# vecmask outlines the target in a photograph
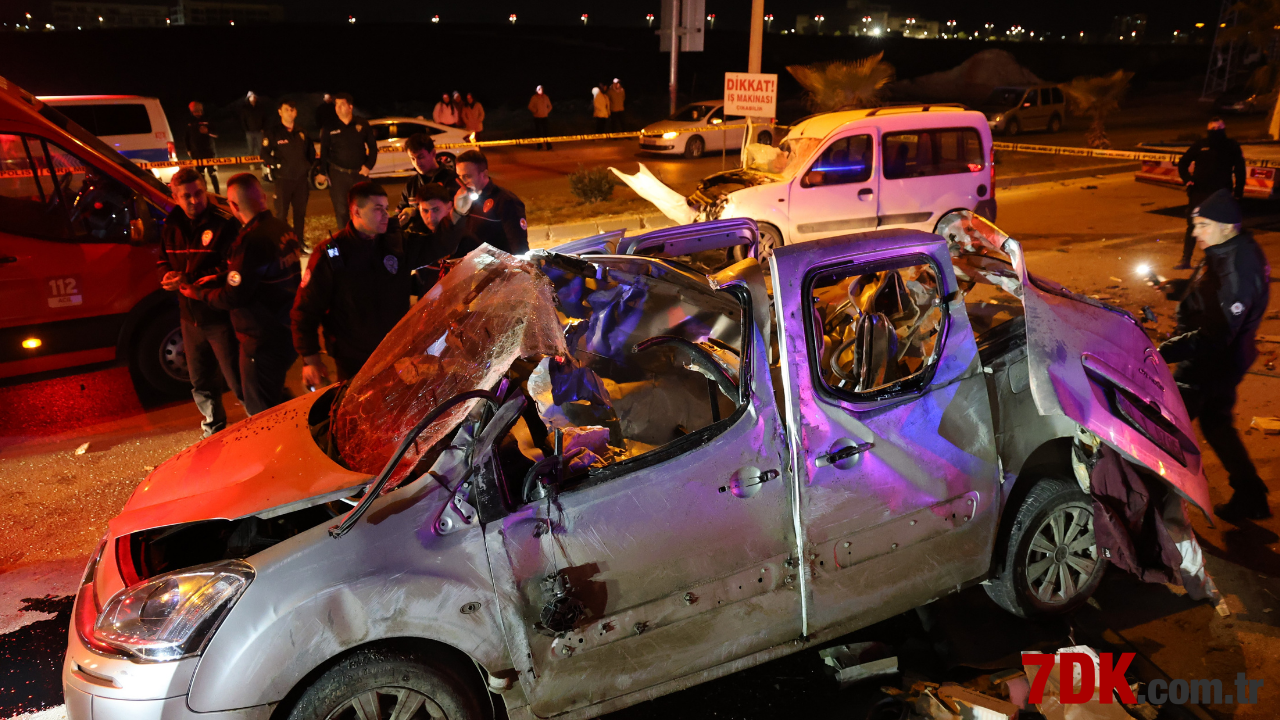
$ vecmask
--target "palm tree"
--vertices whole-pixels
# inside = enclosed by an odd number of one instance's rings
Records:
[[[1236,14],[1235,22],[1218,33],[1215,44],[1222,46],[1241,41],[1258,50],[1267,59],[1266,63],[1254,69],[1246,84],[1247,89],[1262,97],[1275,92],[1280,81],[1280,59],[1271,52],[1280,36],[1280,0],[1241,0],[1231,8]],[[1280,106],[1280,93],[1277,93],[1268,120],[1269,133],[1272,139],[1280,139],[1280,123],[1276,122]]]
[[[1080,114],[1091,116],[1093,121],[1086,135],[1088,147],[1108,150],[1111,146],[1105,130],[1105,121],[1108,116],[1118,110],[1120,101],[1135,73],[1117,69],[1112,75],[1096,77],[1078,77],[1059,86],[1067,97],[1074,111]]]
[[[894,67],[883,60],[883,52],[857,61],[832,61],[805,66],[788,66],[787,70],[807,91],[807,103],[814,112],[823,112],[873,107],[878,106],[881,89],[894,79]]]

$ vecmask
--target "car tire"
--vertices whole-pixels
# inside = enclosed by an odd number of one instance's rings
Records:
[[[705,141],[699,135],[694,135],[687,140],[684,151],[684,157],[691,159],[698,159],[704,155],[706,147]]]
[[[1019,134],[1020,130],[1020,125],[1017,119],[1013,118],[1006,122],[1005,133],[1008,136],[1015,136]]]
[[[325,672],[303,691],[287,716],[288,720],[344,720],[368,717],[427,717],[451,720],[484,720],[486,711],[476,693],[452,669],[421,654],[403,650],[373,647],[358,650],[343,658]],[[408,710],[416,704],[417,712]]]
[[[326,190],[329,186],[329,181],[327,177],[323,180],[320,179],[321,175],[318,171],[313,170],[310,177],[312,187],[316,190]]]
[[[456,158],[453,153],[445,152],[437,153],[437,163],[441,166],[452,170],[456,170]]]
[[[732,247],[732,258],[735,262],[751,257],[757,259],[768,273],[769,261],[775,249],[785,244],[779,229],[767,223],[758,223],[759,235],[759,241],[756,246],[740,245]]]
[[[1085,603],[1100,583],[1108,564],[1107,560],[1099,556],[1094,539],[1093,507],[1091,498],[1072,480],[1049,477],[1037,482],[1022,501],[1010,529],[1003,566],[984,586],[988,595],[1005,610],[1018,617],[1033,618],[1067,613]]]
[[[773,142],[773,137],[770,131],[761,131],[757,136],[757,143],[759,144],[772,146]]]
[[[189,393],[191,388],[182,340],[179,312],[174,308],[162,312],[146,322],[136,336],[131,359],[134,369],[139,377],[157,392],[167,397],[174,397]]]

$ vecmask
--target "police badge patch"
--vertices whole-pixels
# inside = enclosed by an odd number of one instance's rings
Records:
[[[361,132],[363,128],[363,124],[357,123],[355,127],[355,128],[357,132]]]
[[[389,255],[384,257],[384,265],[388,271],[390,273],[394,275],[398,272],[399,265],[398,260],[395,256]]]
[[[241,276],[239,272],[235,271],[230,271],[227,276],[226,281],[228,285],[235,287],[241,283]]]
[[[1230,308],[1231,312],[1235,315],[1239,315],[1243,313],[1244,307],[1241,303],[1238,302],[1233,304]]]
[[[527,219],[522,217],[519,222],[520,226],[522,230],[527,230]]]
[[[213,236],[212,230],[206,229],[201,236],[201,241],[204,246],[208,246],[212,240]]]

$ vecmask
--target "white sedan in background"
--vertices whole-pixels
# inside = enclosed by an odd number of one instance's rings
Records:
[[[640,150],[653,153],[682,155],[688,158],[699,158],[709,151],[734,150],[741,148],[747,125],[746,118],[738,117],[725,121],[723,100],[705,100],[687,105],[665,120],[651,124],[643,129],[640,139]],[[755,142],[772,146],[774,136],[771,126],[757,126]]]
[[[469,134],[467,130],[439,124],[422,118],[398,117],[388,117],[369,121],[374,130],[379,150],[378,160],[371,173],[371,177],[391,177],[412,175],[415,171],[405,151],[405,144],[408,138],[417,133],[423,133],[430,137],[437,146],[443,144],[467,143]],[[437,158],[441,165],[453,167],[456,156],[462,149],[437,150]]]

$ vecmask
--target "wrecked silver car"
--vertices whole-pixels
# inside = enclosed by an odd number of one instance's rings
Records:
[[[1021,616],[1064,612],[1087,600],[1109,563],[1097,546],[1089,489],[1091,459],[1111,451],[1169,494],[1172,508],[1209,507],[1198,447],[1170,375],[1138,325],[1125,314],[1028,274],[1019,244],[970,213],[934,233],[892,230],[781,247],[773,257],[770,285],[754,258],[708,276],[669,256],[754,241],[754,223],[733,219],[579,244],[576,255],[541,251],[519,259],[484,245],[456,267],[401,321],[355,378],[263,413],[182,451],[148,476],[110,527],[77,596],[63,677],[70,718],[483,718],[497,695],[512,718],[596,716],[804,649],[980,582],[1000,605]],[[1208,582],[1190,532],[1178,538],[1183,582]]]

